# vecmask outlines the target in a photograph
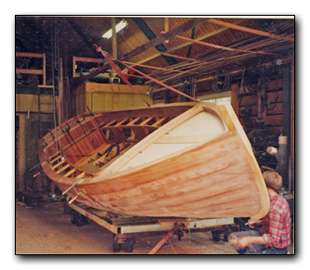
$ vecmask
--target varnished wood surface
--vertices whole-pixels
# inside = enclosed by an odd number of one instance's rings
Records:
[[[246,217],[261,218],[266,214],[269,208],[269,199],[260,171],[248,141],[237,118],[230,105],[199,104],[194,106],[189,103],[186,110],[183,103],[182,110],[176,105],[169,107],[136,111],[96,115],[100,128],[95,128],[95,120],[88,117],[89,123],[84,123],[84,130],[98,132],[94,138],[89,135],[71,147],[67,134],[62,134],[58,139],[65,148],[80,152],[82,154],[92,156],[91,162],[82,162],[89,157],[75,157],[71,160],[65,156],[54,154],[56,143],[46,135],[47,146],[41,142],[40,159],[48,158],[52,164],[46,163],[42,165],[44,171],[63,191],[69,188],[80,175],[84,175],[84,179],[67,193],[72,198],[79,192],[77,200],[92,207],[131,216],[184,217],[209,218],[234,217]],[[164,144],[164,135],[170,132],[202,111],[209,112],[219,118],[219,122],[226,126],[222,133],[214,137],[196,140],[192,145],[166,156],[156,158],[150,162],[135,165],[127,169],[121,170],[131,159],[140,154],[158,140]],[[104,145],[110,145],[110,138],[123,143],[122,147],[132,139],[130,136],[124,138],[125,131],[119,133],[119,138],[110,137],[105,134],[106,138],[101,134],[103,127],[111,122],[111,115],[116,116],[119,127],[126,122],[124,116],[130,116],[129,126],[139,122],[143,126],[149,122],[153,115],[157,115],[160,111],[170,117],[169,122],[153,131],[152,134],[144,134],[139,142],[132,142],[131,147],[122,149],[123,153],[99,169],[93,172],[89,169],[97,164],[92,160],[97,153],[96,147],[101,151]],[[71,121],[72,127],[70,133],[75,141],[83,128]],[[161,121],[163,114],[156,120],[153,124]],[[144,119],[135,119],[143,115]],[[98,159],[104,160],[105,156]],[[140,129],[139,124],[135,127]],[[180,142],[184,143],[183,137]]]

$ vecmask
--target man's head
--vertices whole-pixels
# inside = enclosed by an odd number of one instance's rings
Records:
[[[282,186],[282,178],[278,173],[270,171],[265,171],[263,174],[264,179],[267,187],[268,187],[276,191],[278,191]]]

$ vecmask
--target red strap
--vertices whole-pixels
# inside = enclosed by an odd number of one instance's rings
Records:
[[[147,104],[148,107],[150,107],[150,104],[146,101],[143,98],[132,85],[124,75],[118,68],[114,63],[111,58],[113,58],[106,52],[101,50],[101,48],[96,44],[95,43],[96,50],[102,53],[102,54],[109,63],[110,65],[127,85],[129,85],[131,89],[133,89],[137,95],[141,97],[143,101]]]
[[[95,46],[97,51],[102,53],[102,54],[110,64],[111,66],[117,73],[122,79],[122,80],[130,86],[137,94],[137,95],[141,96],[136,90],[125,77],[122,73],[116,66],[113,62],[112,60],[118,61],[119,62],[129,68],[129,70],[134,71],[151,80],[158,84],[159,84],[168,89],[174,92],[190,99],[196,102],[198,102],[198,100],[186,94],[157,80],[132,67],[117,59],[108,54],[107,52],[103,51],[102,50],[96,43]],[[145,100],[141,97],[148,106],[150,106]]]

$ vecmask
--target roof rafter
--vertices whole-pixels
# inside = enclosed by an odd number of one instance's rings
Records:
[[[261,51],[251,51],[247,50],[239,49],[228,47],[223,46],[210,43],[201,41],[195,40],[181,36],[177,35],[174,37],[177,38],[195,43],[206,46],[214,48],[219,49],[230,51],[233,51],[245,53],[260,54],[262,54],[269,55],[274,53],[269,53]]]
[[[208,21],[209,20],[204,18],[201,18],[197,19],[193,19],[175,28],[168,32],[164,33],[160,35],[156,38],[147,43],[140,46],[132,51],[121,57],[121,60],[128,60],[128,59],[137,55],[145,51],[150,48],[154,47],[162,43],[166,40],[170,39],[179,34],[198,25]]]
[[[294,37],[287,36],[283,36],[275,34],[262,31],[246,27],[229,23],[216,19],[211,19],[207,22],[219,25],[228,27],[234,29],[250,33],[257,35],[264,36],[268,37],[273,38],[291,41],[294,41]]]

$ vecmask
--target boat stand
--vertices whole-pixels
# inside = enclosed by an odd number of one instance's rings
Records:
[[[78,226],[89,224],[88,218],[107,229],[113,233],[113,252],[119,252],[122,247],[125,252],[133,252],[134,238],[139,234],[162,232],[168,232],[166,236],[155,246],[149,254],[155,254],[168,240],[170,243],[170,239],[175,233],[180,241],[185,231],[201,231],[212,230],[213,241],[219,241],[219,234],[224,231],[223,227],[234,224],[234,218],[205,219],[189,218],[174,218],[152,217],[134,217],[120,216],[114,213],[109,212],[88,207],[78,202],[75,202],[67,205],[72,209],[72,223]]]

